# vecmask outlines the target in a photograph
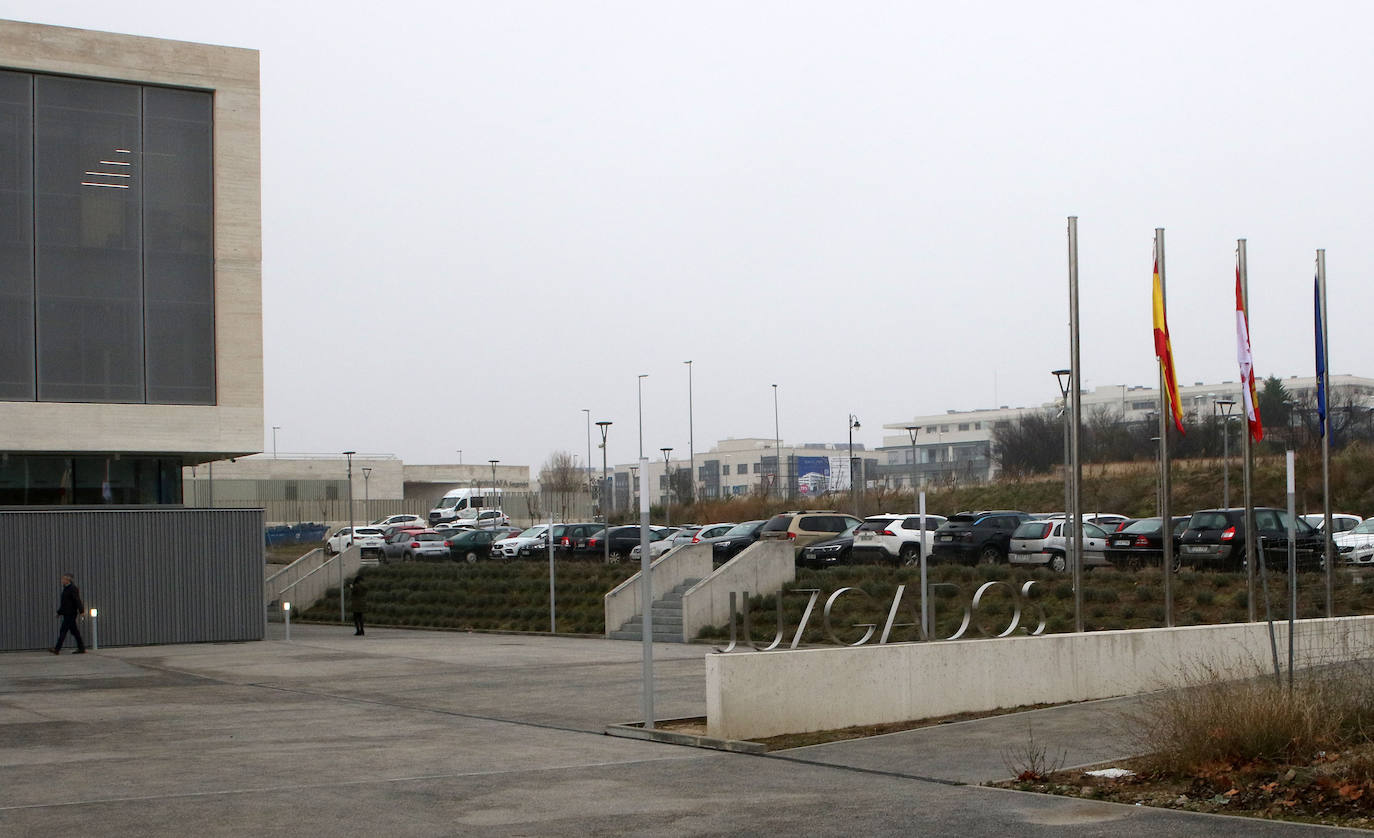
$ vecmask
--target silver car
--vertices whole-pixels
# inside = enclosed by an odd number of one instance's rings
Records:
[[[445,542],[446,534],[431,530],[414,533],[409,541],[405,543],[402,552],[402,558],[406,560],[431,559],[446,560],[450,558],[450,550]]]
[[[503,538],[493,542],[491,549],[491,557],[507,558],[526,557],[542,550],[547,550],[547,532],[550,527],[546,524],[532,526],[509,538]]]

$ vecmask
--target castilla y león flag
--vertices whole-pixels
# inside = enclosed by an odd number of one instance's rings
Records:
[[[1257,403],[1255,380],[1248,328],[1248,319],[1242,287],[1239,263],[1236,270],[1236,322],[1238,346],[1237,350],[1244,410],[1251,438],[1257,442],[1263,440],[1263,431]]]
[[[1166,394],[1175,426],[1180,433],[1184,433],[1181,406],[1179,400],[1173,356],[1166,318],[1164,295],[1159,273],[1158,258],[1156,254],[1153,273],[1153,328],[1155,351],[1166,386]]]

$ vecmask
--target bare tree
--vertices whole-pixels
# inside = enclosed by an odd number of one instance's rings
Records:
[[[573,496],[581,490],[584,485],[581,470],[577,468],[572,454],[565,451],[558,451],[551,454],[539,471],[539,481],[541,490],[551,498],[550,506],[558,508],[560,520],[566,520]]]

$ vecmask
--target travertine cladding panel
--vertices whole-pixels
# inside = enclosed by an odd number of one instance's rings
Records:
[[[4,68],[212,90],[214,95],[216,350],[217,406],[134,405],[0,402],[0,428],[5,428],[4,450],[75,452],[160,452],[192,455],[244,454],[261,450],[264,433],[263,408],[259,56],[257,51],[0,20],[0,65]]]

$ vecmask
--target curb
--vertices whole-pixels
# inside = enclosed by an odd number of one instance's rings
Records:
[[[639,723],[608,725],[604,731],[607,735],[640,740],[737,753],[754,754],[765,754],[768,749],[764,744],[750,741],[723,739],[658,729],[646,729]],[[660,722],[689,721],[698,721],[700,716],[686,719],[665,719]]]

